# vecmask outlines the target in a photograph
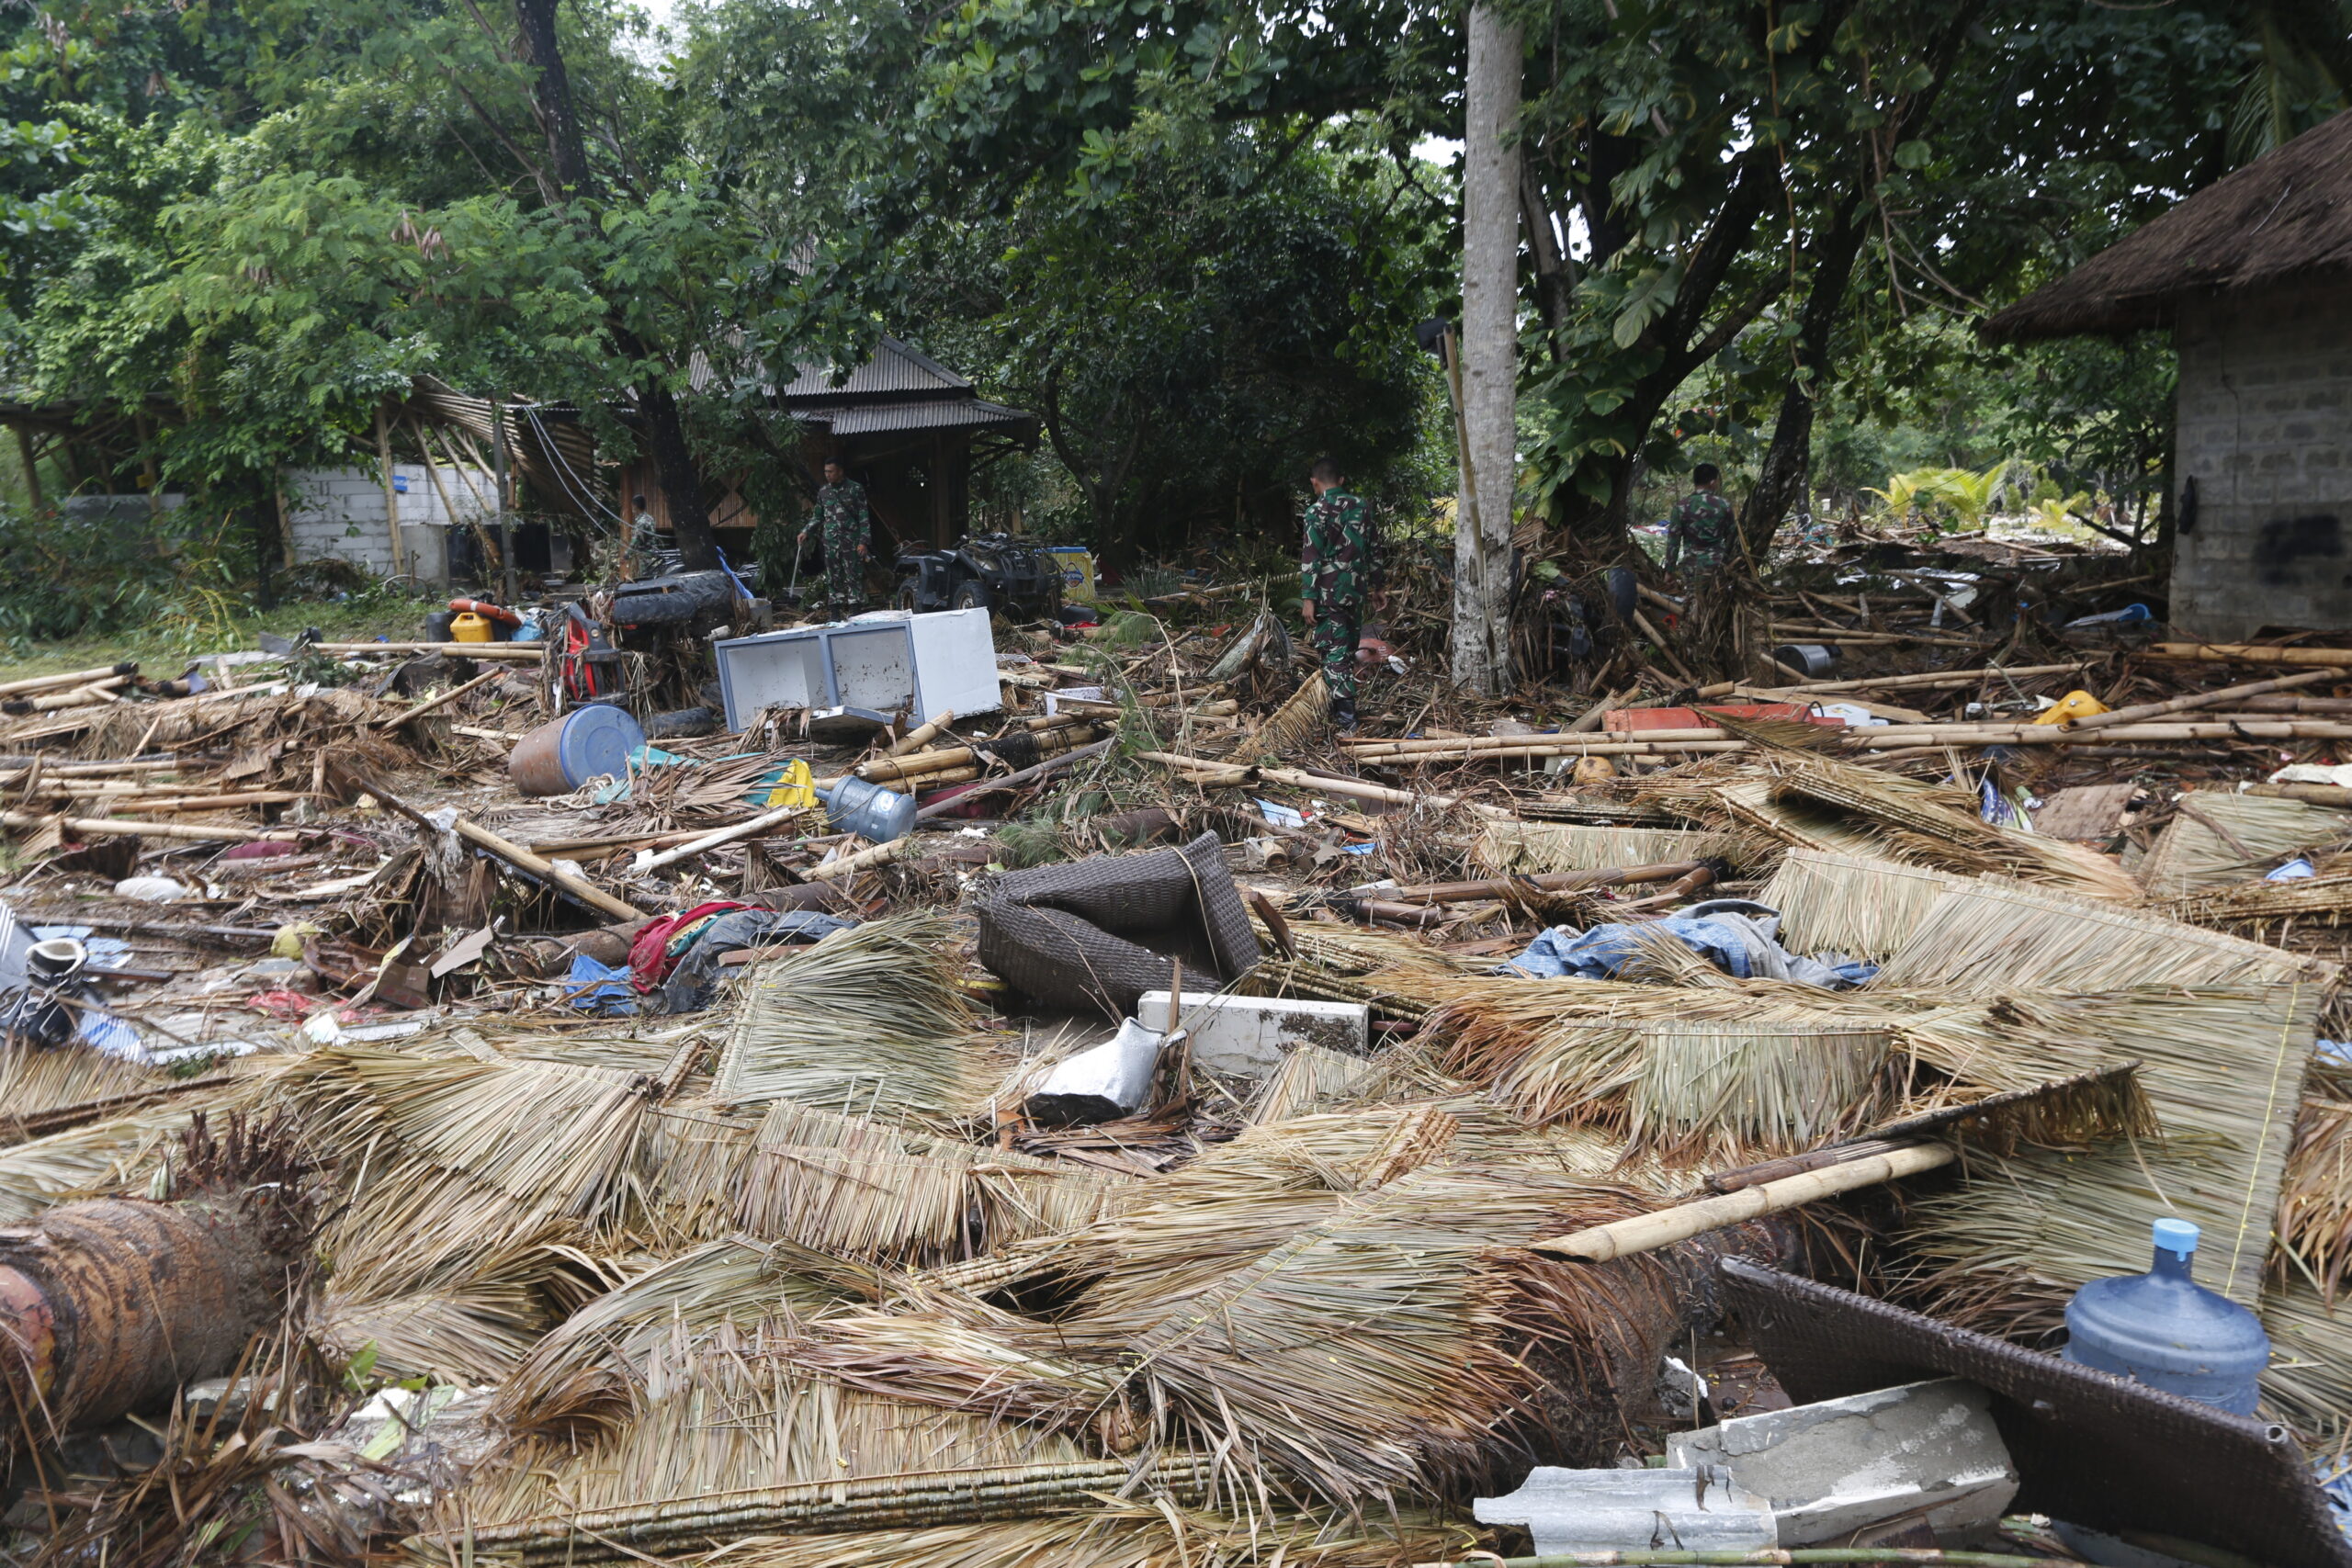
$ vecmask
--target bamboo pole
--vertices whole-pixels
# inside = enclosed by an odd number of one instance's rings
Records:
[[[1940,1168],[1958,1157],[1952,1145],[1928,1142],[1796,1175],[1530,1244],[1530,1249],[1554,1256],[1599,1261],[1655,1250],[1704,1233],[1851,1190]]]
[[[1061,768],[1085,761],[1106,752],[1114,741],[1105,739],[1066,751],[1013,773],[987,782],[990,790],[1021,785]],[[967,796],[960,795],[952,800],[935,802],[918,810],[916,820],[928,820],[956,807]]]
[[[2263,645],[2171,642],[2154,644],[2145,650],[2145,657],[2169,660],[2216,662],[2230,661],[2352,669],[2352,649],[2281,648]]]
[[[5,699],[7,708],[16,713],[49,712],[117,700],[111,694],[125,683],[129,677],[114,676],[105,680],[63,690],[50,691],[37,695]]]
[[[2123,707],[2070,721],[2064,728],[2081,732],[2134,723],[2157,716],[2201,708],[2223,706],[2232,701],[2342,678],[2333,668],[2323,668],[2279,678],[2222,688],[2165,700]]]
[[[0,813],[0,827],[28,829],[55,825],[68,833],[83,837],[146,836],[199,841],[246,840],[289,842],[300,839],[300,830],[256,831],[251,823],[218,824],[178,824],[130,819],[51,817],[15,811]]]
[[[646,919],[645,913],[583,879],[560,869],[541,857],[461,816],[451,826],[462,837],[514,865],[557,886],[582,902],[624,920]]]
[[[666,851],[639,850],[630,869],[637,874],[653,871],[718,847],[765,832],[813,809],[805,806],[793,806],[775,808],[751,818],[707,832]],[[840,784],[840,779],[814,781],[820,788],[830,788]]]
[[[435,696],[424,700],[400,714],[378,722],[377,728],[387,731],[398,728],[443,707],[469,693],[504,677],[507,671],[493,669]]]
[[[387,511],[388,534],[393,576],[408,575],[390,443],[389,418],[385,402],[379,399],[375,414],[375,426],[381,487]]]
[[[2243,793],[2259,796],[2293,799],[2324,806],[2352,807],[2352,788],[2323,784],[2284,783],[2251,784]]]
[[[540,660],[543,644],[537,642],[522,643],[503,642],[473,643],[464,642],[373,642],[364,643],[323,642],[311,645],[315,651],[340,654],[435,653],[449,656],[480,659]]]
[[[1413,1568],[1770,1568],[1845,1564],[1878,1564],[1889,1568],[2084,1568],[2075,1560],[1960,1550],[1884,1546],[1778,1548],[1746,1550],[1633,1550],[1557,1553],[1505,1559],[1487,1556],[1466,1561],[1418,1563]]]
[[[80,671],[25,678],[0,683],[0,697],[26,694],[69,687],[76,687],[112,677],[129,677],[136,674],[139,666],[134,662],[126,662]]]
[[[918,750],[927,745],[950,725],[956,716],[955,710],[949,709],[907,732],[882,753],[885,759],[898,758]]]
[[[910,833],[906,836],[811,868],[801,874],[812,880],[829,880],[844,877],[901,860],[913,858],[921,852],[921,840]]]
[[[1850,679],[1832,682],[1793,682],[1772,688],[1749,688],[1756,693],[1771,692],[1774,695],[1858,691],[1865,689],[1900,689],[1975,684],[1997,677],[2021,679],[2044,675],[2072,673],[2087,667],[2085,660],[2064,663],[2003,668],[1990,667],[1974,670]]]

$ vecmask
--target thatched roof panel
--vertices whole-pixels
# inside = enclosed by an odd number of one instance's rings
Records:
[[[2236,293],[2352,270],[2352,114],[2340,114],[2186,199],[2063,277],[1989,318],[1979,330],[1989,343],[2014,343],[2170,326],[2184,298],[2203,294]]]

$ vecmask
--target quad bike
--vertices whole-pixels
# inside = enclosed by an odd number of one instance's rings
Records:
[[[1050,615],[1060,604],[1063,579],[1056,563],[1040,550],[1001,533],[968,536],[951,548],[939,550],[902,549],[894,561],[899,580],[893,601],[897,608],[921,612],[1000,606],[1016,614]]]

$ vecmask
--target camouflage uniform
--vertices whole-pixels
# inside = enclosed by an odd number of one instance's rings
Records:
[[[866,493],[860,483],[846,479],[840,483],[823,485],[818,492],[815,514],[809,525],[820,530],[831,607],[835,613],[845,615],[862,607],[864,597],[864,565],[867,555],[870,520]]]
[[[1310,502],[1305,513],[1301,573],[1302,597],[1316,605],[1311,638],[1322,662],[1334,718],[1343,727],[1352,727],[1356,696],[1355,659],[1366,596],[1378,583],[1379,568],[1372,546],[1366,502],[1344,488],[1333,487]]]
[[[650,512],[641,510],[637,513],[628,528],[625,551],[625,575],[630,581],[642,581],[659,575],[661,570],[657,523]]]
[[[1668,519],[1666,566],[1672,570],[1687,551],[1693,573],[1709,574],[1721,570],[1736,547],[1736,515],[1729,500],[1718,492],[1701,489],[1676,505]]]

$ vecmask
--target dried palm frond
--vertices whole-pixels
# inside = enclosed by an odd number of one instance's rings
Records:
[[[1293,694],[1234,750],[1232,760],[1242,762],[1261,762],[1282,761],[1298,754],[1325,734],[1329,723],[1329,703],[1328,681],[1320,669],[1312,670]]]
[[[747,1232],[763,1237],[784,1237],[836,1256],[926,1265],[980,1255],[997,1244],[1084,1224],[1115,1206],[1135,1178],[904,1131],[787,1100],[771,1105],[739,1189],[736,1218]]]
[[[62,1201],[78,1198],[161,1191],[166,1165],[193,1117],[200,1112],[216,1118],[254,1104],[267,1090],[268,1072],[256,1072],[230,1077],[198,1093],[175,1097],[96,1122],[0,1149],[0,1224],[18,1224]],[[273,1057],[271,1067],[293,1058]]]
[[[1793,1151],[1857,1129],[1883,1110],[1874,1090],[1892,1045],[1892,1032],[1827,1023],[1743,1021],[1727,1022],[1680,1021],[1642,1024],[1638,1030],[1640,1064],[1631,1100],[1631,1130],[1637,1144],[1670,1149],[1684,1145],[1722,1164]]]
[[[1968,1185],[1919,1203],[1904,1241],[1934,1266],[1923,1287],[1941,1314],[1984,1321],[2038,1320],[2049,1303],[2092,1278],[2144,1271],[2148,1223],[2170,1213],[2203,1227],[2209,1286],[2250,1305],[2256,1300],[2286,1164],[2292,1115],[2314,1034],[2320,997],[2310,982],[2177,991],[2155,987],[2104,995],[2038,998],[2033,1007],[2054,1025],[2021,1035],[2007,1050],[2045,1055],[2052,1066],[2080,1062],[2080,1041],[2102,1041],[2114,1061],[2140,1060],[2139,1084],[2160,1123],[2159,1140],[2131,1139],[2087,1153],[2029,1149],[2011,1156],[1972,1154]]]
[[[2284,980],[2301,974],[2320,977],[2333,969],[2272,948],[2211,931],[2012,883],[1985,879],[1954,887],[1940,897],[1867,988],[1939,988],[1961,997],[1997,995],[2030,989],[2106,991],[2144,985],[2224,985]]]
[[[1545,822],[1488,822],[1472,849],[1472,860],[1480,866],[1498,873],[1553,873],[1584,871],[1736,856],[1742,847],[1736,836],[1697,829],[1626,828]]]
[[[23,1120],[85,1102],[103,1100],[169,1085],[175,1080],[162,1071],[77,1047],[51,1050],[10,1043],[0,1046],[0,1142],[19,1142]]]
[[[801,1321],[838,1310],[875,1287],[872,1274],[786,1242],[761,1243],[729,1238],[655,1265],[582,1306],[538,1342],[500,1391],[495,1415],[502,1424],[519,1432],[573,1438],[623,1420],[650,1383],[655,1355],[677,1336],[781,1317]]]
[[[2352,839],[2352,812],[2295,799],[2261,796],[2220,790],[2199,790],[2179,795],[2174,817],[2158,836],[2140,871],[2148,892],[2158,897],[2177,897],[2256,876],[2297,852],[2333,847]]]
[[[978,1111],[995,1081],[984,1059],[970,1002],[955,983],[955,926],[944,917],[924,914],[870,922],[786,957],[756,966],[723,1055],[714,1089],[718,1099],[740,1104],[792,1099],[889,1117],[951,1121]]]
[[[1251,1103],[1249,1118],[1256,1123],[1279,1122],[1350,1100],[1371,1082],[1378,1070],[1366,1060],[1307,1043],[1294,1048],[1261,1088]]]
[[[2305,1272],[2315,1279],[2332,1307],[2352,1260],[2352,1102],[2307,1095],[2302,1101],[2288,1161],[2278,1222],[2279,1243],[2293,1258],[2281,1259],[2282,1269]]]
[[[1710,825],[1715,832],[1743,834],[1752,843],[1864,857],[1879,855],[1885,852],[1885,835],[1871,825],[1804,800],[1777,798],[1772,777],[1752,773],[1724,778],[1698,775],[1653,786],[1661,799],[1677,812]],[[1769,864],[1770,854],[1751,851],[1744,865]]]
[[[649,1100],[651,1081],[636,1072],[526,1058],[484,1063],[469,1057],[435,1059],[358,1045],[327,1047],[300,1059],[282,1077],[282,1093],[302,1112],[323,1150],[343,1159],[396,1166],[411,1162],[453,1171],[504,1194],[534,1214],[594,1219],[616,1204]]]
[[[2305,1279],[2292,1276],[2264,1292],[2260,1307],[2261,1322],[2272,1343],[2271,1358],[2260,1379],[2266,1406],[2277,1408],[2305,1439],[2339,1449],[2352,1435],[2352,1304],[2331,1301]]]
[[[1961,879],[1931,868],[1884,858],[1832,853],[1806,849],[1791,849],[1757,898],[1782,913],[1780,939],[1794,951],[1810,953],[1828,949],[1869,959],[1883,959],[1898,950],[1937,900]]]

